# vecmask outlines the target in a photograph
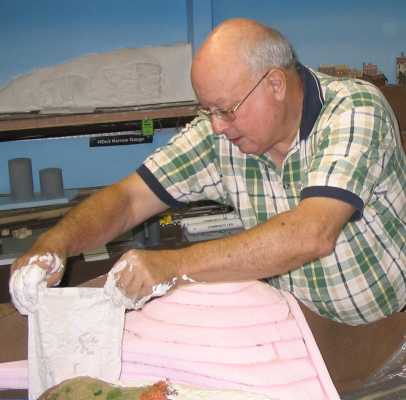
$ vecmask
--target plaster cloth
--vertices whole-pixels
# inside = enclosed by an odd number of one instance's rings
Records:
[[[34,400],[47,389],[64,380],[73,377],[83,375],[110,381],[118,380],[121,370],[121,347],[124,324],[124,307],[115,305],[104,293],[102,288],[81,288],[44,288],[38,292],[38,301],[36,310],[28,315],[29,324],[28,347],[29,385],[29,399]]]

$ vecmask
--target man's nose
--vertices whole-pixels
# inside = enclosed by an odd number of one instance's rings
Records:
[[[229,124],[223,119],[213,114],[211,117],[211,121],[214,133],[217,134],[221,135],[222,134],[226,134],[226,131]]]

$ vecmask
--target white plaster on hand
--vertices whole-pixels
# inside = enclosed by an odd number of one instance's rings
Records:
[[[106,283],[105,284],[104,289],[106,296],[110,297],[113,302],[116,306],[120,306],[124,305],[126,309],[141,309],[151,298],[158,297],[165,295],[171,288],[173,288],[178,280],[182,280],[192,282],[197,282],[185,274],[180,277],[175,277],[166,282],[163,282],[153,286],[150,294],[140,298],[128,298],[117,285],[117,274],[127,268],[132,272],[133,270],[133,265],[126,260],[121,260],[109,271]]]
[[[35,312],[38,300],[38,295],[39,291],[45,289],[47,285],[46,280],[50,275],[62,271],[64,267],[62,260],[57,254],[46,253],[43,255],[35,255],[29,259],[28,264],[14,271],[14,272],[10,280],[9,287],[11,298],[16,308],[21,314],[26,315],[31,312]],[[48,265],[48,270],[39,266],[40,262],[43,266],[44,262]]]
[[[47,275],[46,274],[47,277],[55,273],[63,271],[64,265],[60,257],[57,254],[48,252],[42,255],[35,255],[30,258],[27,264],[27,265],[31,265],[36,264],[39,262],[48,264]]]

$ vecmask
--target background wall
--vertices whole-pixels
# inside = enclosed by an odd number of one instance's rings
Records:
[[[353,68],[362,68],[362,62],[375,63],[393,84],[395,77],[395,59],[402,51],[406,52],[406,0],[376,0],[362,1],[342,0],[338,2],[289,0],[279,1],[249,0],[99,0],[95,1],[85,0],[0,0],[0,87],[13,78],[37,68],[64,62],[72,58],[91,53],[109,51],[117,48],[155,46],[190,41],[195,49],[211,29],[224,19],[242,16],[256,19],[279,29],[291,40],[302,62],[316,69],[322,64],[347,64]],[[168,130],[155,135],[153,144],[89,148],[87,138],[72,139],[4,142],[0,144],[0,193],[9,193],[7,160],[16,157],[32,157],[35,186],[38,191],[37,169],[53,166],[63,167],[65,188],[105,185],[117,180],[134,170],[153,149],[167,142],[174,132]]]
[[[322,64],[347,64],[351,67],[361,69],[363,62],[376,64],[392,84],[395,80],[395,60],[402,50],[406,53],[406,0],[363,0],[359,1],[347,0],[334,1],[318,0],[303,1],[299,0],[270,1],[254,0],[247,1],[241,0],[214,0],[213,17],[215,25],[227,18],[242,16],[255,19],[278,29],[288,37],[293,44],[302,62],[316,69]]]
[[[137,1],[133,0],[99,0],[95,1],[67,0],[56,1],[52,0],[0,0],[0,87],[19,75],[30,72],[37,68],[62,63],[70,59],[86,54],[109,51],[118,48],[156,46],[178,43],[195,42],[196,38],[205,36],[211,28],[201,23],[194,23],[191,1],[179,0],[172,1],[162,0]],[[88,138],[56,139],[0,142],[0,193],[9,193],[8,159],[19,157],[31,157],[33,167],[34,190],[39,192],[39,182],[38,171],[43,167],[62,167],[65,188],[107,185],[125,176],[138,167],[149,153],[159,146],[165,144],[175,132],[171,130],[165,130],[155,135],[152,144],[88,148]],[[205,23],[211,23],[211,2],[202,2],[193,9],[199,16],[210,15]]]
[[[61,63],[84,54],[109,51],[118,48],[154,46],[179,42],[187,42],[187,12],[186,1],[182,0],[169,1],[165,0],[99,0],[95,1],[87,0],[0,0],[0,51],[2,55],[0,65],[0,87],[12,78],[36,68]]]

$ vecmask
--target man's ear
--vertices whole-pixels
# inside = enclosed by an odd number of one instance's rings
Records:
[[[268,76],[267,79],[269,83],[275,98],[280,101],[284,99],[286,94],[287,81],[287,77],[285,73],[282,69],[275,68],[270,71]]]

